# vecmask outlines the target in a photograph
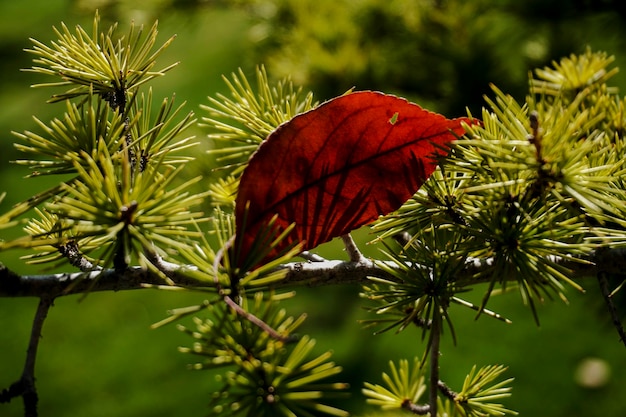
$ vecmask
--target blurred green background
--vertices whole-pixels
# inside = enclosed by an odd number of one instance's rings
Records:
[[[187,108],[198,112],[198,105],[226,88],[220,76],[242,68],[251,77],[257,64],[266,64],[271,77],[289,76],[322,99],[338,95],[350,88],[375,89],[406,96],[424,106],[451,116],[464,115],[466,107],[478,115],[491,81],[520,100],[527,89],[528,71],[567,54],[582,52],[587,45],[617,56],[617,65],[626,69],[625,7],[620,0],[606,1],[479,0],[467,1],[383,0],[286,0],[266,1],[156,0],[140,2],[128,0],[29,0],[0,3],[0,190],[9,193],[0,206],[1,211],[59,180],[23,178],[27,171],[8,162],[19,157],[13,148],[11,131],[36,129],[31,114],[45,121],[63,114],[63,105],[44,104],[52,91],[27,88],[34,82],[49,81],[19,70],[31,66],[31,56],[22,50],[30,46],[29,36],[45,42],[56,39],[51,27],[63,21],[70,26],[80,24],[89,31],[95,8],[100,9],[104,25],[119,20],[122,34],[131,20],[149,25],[158,18],[162,42],[175,33],[178,38],[159,61],[162,65],[181,60],[180,66],[152,84],[158,98],[176,93],[177,102],[187,101]],[[165,317],[166,310],[201,302],[202,294],[149,291],[91,294],[81,302],[77,297],[58,298],[45,325],[36,370],[42,416],[210,416],[206,403],[217,385],[211,373],[186,370],[193,357],[176,352],[176,346],[189,346],[193,341],[172,326],[150,331],[149,325]],[[452,388],[458,388],[470,366],[501,363],[511,367],[506,376],[515,376],[513,396],[505,404],[524,416],[565,417],[625,416],[626,356],[601,302],[594,278],[582,279],[587,294],[571,292],[569,305],[552,300],[540,307],[541,327],[537,327],[515,293],[493,299],[489,307],[514,320],[510,326],[454,307],[452,312],[458,334],[458,345],[454,347],[446,333],[442,350],[442,376]],[[421,354],[424,345],[417,331],[373,336],[356,322],[367,317],[355,286],[302,289],[286,306],[293,316],[307,311],[309,317],[302,330],[318,340],[317,351],[333,349],[334,359],[346,369],[341,380],[352,383],[352,399],[341,404],[358,416],[382,415],[378,410],[366,407],[359,393],[363,381],[378,382],[389,361]],[[36,299],[0,299],[0,388],[7,388],[21,373]],[[19,273],[42,273],[40,269],[24,265],[20,252],[0,253],[0,261]],[[605,372],[597,383],[587,386],[579,376],[598,363]],[[22,416],[21,401],[0,405],[0,416]],[[324,256],[343,257],[339,244],[332,242],[319,249]],[[190,169],[209,172],[209,159],[202,159]],[[626,92],[624,72],[613,80]],[[1,231],[5,240],[17,235],[20,230]],[[367,230],[357,232],[358,241],[368,241]],[[374,249],[367,247],[368,255],[377,256]],[[479,301],[481,293],[469,297]]]

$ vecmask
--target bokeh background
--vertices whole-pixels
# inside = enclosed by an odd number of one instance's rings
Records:
[[[264,64],[272,78],[291,76],[295,83],[313,91],[320,101],[341,94],[350,88],[373,89],[401,95],[450,117],[479,112],[490,82],[521,100],[525,96],[529,71],[563,56],[584,51],[587,46],[616,55],[616,65],[626,69],[626,7],[621,0],[353,0],[147,0],[30,0],[0,2],[0,191],[8,192],[0,211],[55,183],[59,179],[23,179],[26,170],[8,162],[17,158],[12,131],[36,129],[32,114],[44,121],[63,115],[63,106],[44,103],[52,91],[28,88],[31,84],[47,80],[19,70],[31,66],[29,36],[47,43],[56,38],[51,26],[81,24],[89,32],[95,9],[99,9],[104,26],[118,20],[123,34],[131,21],[149,26],[158,18],[161,42],[176,33],[177,39],[159,61],[163,66],[178,60],[182,64],[152,84],[158,98],[172,95],[202,116],[198,106],[226,88],[220,76],[241,69],[253,79],[255,65]],[[177,346],[189,346],[193,341],[172,326],[150,331],[149,325],[164,318],[168,309],[202,302],[203,294],[144,291],[92,294],[81,302],[77,296],[58,299],[46,322],[36,370],[41,416],[147,416],[210,416],[207,404],[211,393],[218,386],[212,373],[186,370],[195,357],[178,353]],[[505,402],[508,407],[532,417],[593,417],[626,415],[626,354],[606,313],[593,278],[582,279],[586,294],[570,291],[568,304],[549,300],[539,308],[541,323],[539,327],[515,294],[493,298],[489,306],[514,321],[510,326],[482,316],[478,321],[470,311],[452,309],[459,341],[455,347],[446,333],[442,350],[442,377],[457,390],[470,366],[501,363],[509,366],[508,376],[515,376],[513,397]],[[356,322],[367,317],[356,286],[300,289],[296,298],[285,305],[291,314],[309,313],[302,330],[318,340],[317,351],[333,349],[335,359],[345,370],[341,380],[351,382],[353,395],[341,404],[359,417],[384,414],[365,405],[360,392],[362,381],[378,382],[389,361],[421,354],[424,344],[418,331],[373,336]],[[7,388],[21,372],[36,299],[0,299],[0,388]],[[0,253],[0,261],[19,273],[43,273],[42,269],[24,264],[17,252]],[[15,417],[22,415],[21,401],[0,405],[0,416]],[[325,257],[343,257],[340,245],[331,242],[319,250]],[[210,160],[201,158],[189,169],[210,175]],[[626,74],[616,75],[612,82],[626,92]],[[203,130],[196,129],[204,147],[211,147]],[[3,230],[0,238],[9,239],[20,232]],[[367,229],[357,232],[358,241],[368,241]],[[366,246],[369,255],[376,256],[376,250]],[[480,292],[468,297],[479,301]]]

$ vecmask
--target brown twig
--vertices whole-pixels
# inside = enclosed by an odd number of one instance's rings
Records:
[[[431,416],[437,416],[439,383],[439,359],[440,351],[441,329],[440,327],[441,323],[441,318],[438,314],[434,314],[431,329],[430,361],[429,378],[429,403],[430,407],[429,411]]]
[[[263,330],[272,338],[285,342],[290,342],[294,340],[295,336],[283,336],[262,320],[246,310],[233,300],[233,297],[222,290],[219,282],[218,275],[219,267],[222,261],[224,254],[231,247],[235,240],[233,235],[216,254],[213,265],[214,271],[214,278],[213,282],[224,301],[233,311],[243,318],[249,321]],[[231,290],[236,298],[237,295],[235,285],[236,285],[235,278],[237,277],[231,277],[232,282],[231,285]]]
[[[607,273],[601,272],[597,275],[601,291],[606,304],[613,323],[618,333],[621,342],[626,346],[626,333],[622,324],[616,307],[611,296],[609,285],[606,274]]]
[[[22,374],[19,380],[14,383],[7,389],[3,390],[0,394],[0,403],[5,403],[16,397],[21,396],[24,404],[24,417],[37,417],[38,396],[35,384],[35,365],[38,347],[42,332],[43,325],[47,316],[49,309],[53,304],[54,298],[43,296],[40,299],[33,322],[27,353],[26,359]]]

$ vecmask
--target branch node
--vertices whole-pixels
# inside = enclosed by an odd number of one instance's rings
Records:
[[[428,405],[421,405],[412,403],[411,401],[407,399],[407,400],[403,401],[401,408],[406,410],[414,414],[419,415],[425,415],[429,414],[430,410],[430,406]]]
[[[365,261],[366,259],[362,254],[356,245],[350,234],[349,233],[341,236],[343,242],[346,250],[349,256],[351,262],[359,263]]]
[[[439,380],[437,386],[440,392],[446,397],[453,401],[457,398],[458,394],[445,384],[443,381]]]
[[[307,251],[303,251],[298,255],[302,258],[310,262],[324,262],[327,260],[326,259],[314,253]]]

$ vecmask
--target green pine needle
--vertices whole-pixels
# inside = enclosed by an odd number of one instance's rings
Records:
[[[111,256],[119,249],[123,251],[126,258],[144,259],[144,253],[154,251],[154,245],[175,249],[185,248],[193,237],[197,237],[199,233],[189,228],[202,217],[202,213],[190,211],[190,207],[200,204],[203,199],[203,194],[191,194],[187,190],[200,179],[196,178],[177,186],[171,184],[182,168],[165,170],[163,174],[158,171],[159,165],[151,165],[144,171],[132,174],[123,153],[116,156],[111,155],[101,141],[96,158],[83,152],[79,160],[74,161],[78,177],[71,185],[66,185],[63,190],[64,196],[48,204],[48,210],[64,224],[64,238],[88,240],[89,245],[81,248],[85,253],[98,248]],[[38,236],[44,236],[41,223],[31,223],[31,229]],[[53,226],[47,232],[47,238],[56,234],[59,226]]]
[[[141,93],[133,103],[133,113],[139,116],[137,122],[127,127],[131,139],[129,146],[134,147],[134,152],[140,159],[140,167],[145,167],[151,160],[163,161],[167,164],[183,164],[195,159],[191,156],[182,155],[181,152],[186,151],[197,145],[193,137],[179,138],[187,129],[195,125],[196,121],[193,111],[182,116],[181,120],[177,120],[185,104],[184,102],[179,107],[174,108],[174,98],[164,98],[153,121],[150,119],[152,112],[153,97],[151,87],[146,94]]]
[[[403,409],[408,403],[413,404],[419,404],[421,399],[427,388],[425,381],[424,368],[420,360],[415,358],[411,367],[409,365],[409,361],[405,359],[400,360],[398,365],[391,361],[389,362],[391,374],[384,373],[381,375],[386,385],[373,384],[365,382],[365,387],[362,391],[367,398],[367,403],[379,406],[384,410]]]
[[[230,79],[223,77],[230,91],[231,97],[218,94],[215,98],[209,97],[210,105],[200,105],[210,116],[202,118],[203,126],[209,130],[209,138],[214,140],[219,146],[210,152],[219,155],[222,168],[235,175],[241,173],[249,157],[263,140],[281,124],[290,120],[296,115],[316,107],[317,103],[313,101],[313,93],[304,94],[301,89],[295,88],[292,82],[286,79],[271,85],[264,67],[259,67],[256,72],[257,90],[253,88],[242,70],[232,74]]]
[[[59,39],[49,46],[32,38],[34,46],[26,51],[35,55],[35,65],[29,71],[59,77],[63,81],[44,84],[38,84],[34,86],[70,87],[64,93],[53,95],[49,102],[57,102],[94,93],[107,100],[113,109],[125,105],[126,94],[134,91],[142,84],[165,73],[177,64],[170,65],[159,70],[154,70],[157,57],[173,41],[174,37],[169,38],[160,48],[154,49],[158,32],[156,23],[144,34],[143,26],[138,29],[132,23],[127,35],[115,40],[116,24],[105,33],[99,30],[100,17],[96,12],[91,35],[80,26],[75,27],[75,34],[63,23],[60,29],[54,29]]]
[[[507,368],[500,365],[484,366],[477,371],[475,365],[465,379],[461,392],[458,393],[454,399],[455,405],[457,409],[463,416],[472,417],[517,415],[517,413],[506,408],[502,405],[491,401],[504,399],[510,397],[512,388],[508,385],[514,380],[512,378],[499,382],[493,383]]]
[[[516,415],[517,413],[494,401],[510,397],[512,389],[509,385],[513,379],[495,382],[507,368],[498,365],[483,367],[477,371],[475,365],[465,379],[461,392],[455,393],[448,388],[444,390],[440,389],[442,398],[438,398],[439,416],[478,417]],[[425,381],[424,368],[420,360],[415,358],[411,367],[408,360],[400,360],[398,365],[390,361],[390,373],[383,373],[384,385],[365,383],[365,387],[362,391],[367,398],[367,403],[379,406],[384,410],[406,410],[421,414],[428,414],[428,406],[419,403],[427,388]]]
[[[432,229],[443,235],[454,236],[459,245],[458,252],[492,266],[474,278],[474,282],[492,282],[478,310],[483,313],[490,295],[499,289],[516,288],[537,319],[535,305],[550,297],[565,299],[565,285],[581,290],[557,260],[564,258],[571,261],[588,255],[600,245],[621,246],[624,241],[625,188],[626,158],[623,136],[624,104],[605,83],[615,71],[606,68],[613,61],[604,54],[588,52],[581,56],[565,58],[551,70],[546,69],[538,73],[549,84],[540,84],[551,91],[538,90],[536,79],[532,81],[534,95],[521,104],[494,86],[494,98],[486,98],[488,106],[482,113],[482,125],[468,127],[467,135],[453,143],[449,156],[441,161],[440,167],[414,196],[395,213],[381,218],[373,227],[380,234],[376,240],[407,234],[421,246],[433,245],[422,231]],[[471,281],[456,282],[461,287],[472,285]],[[390,328],[407,322],[400,318]],[[391,303],[384,311],[393,311]],[[426,268],[433,265],[424,260]]]
[[[75,163],[81,161],[81,154],[85,153],[93,157],[98,152],[98,148],[102,142],[110,153],[115,153],[120,146],[119,142],[127,128],[135,123],[136,119],[128,122],[118,113],[112,111],[108,105],[96,99],[93,95],[89,95],[88,99],[79,105],[66,101],[66,113],[62,119],[54,119],[48,125],[36,118],[34,119],[43,133],[27,131],[23,133],[12,132],[25,143],[16,143],[15,147],[20,151],[30,154],[34,159],[30,160],[26,159],[15,161],[19,164],[29,166],[33,171],[32,176],[47,174],[76,174]]]
[[[616,59],[613,57],[601,52],[593,52],[588,48],[584,54],[578,55],[573,54],[568,57],[564,58],[559,62],[553,62],[551,67],[535,70],[537,79],[533,80],[531,85],[533,93],[551,96],[568,96],[572,97],[584,89],[594,85],[598,86],[603,84],[618,72],[617,68],[606,69]],[[615,89],[610,92],[615,94]]]
[[[415,326],[421,329],[424,339],[428,334],[427,345],[430,346],[432,339],[431,325],[434,321],[447,323],[453,339],[456,338],[453,324],[448,312],[450,304],[458,294],[466,291],[464,285],[458,283],[456,277],[465,266],[465,258],[460,251],[464,243],[457,241],[450,233],[440,229],[430,228],[421,232],[399,251],[387,246],[386,254],[392,263],[382,263],[377,264],[384,270],[391,275],[393,279],[370,278],[371,284],[365,284],[361,295],[374,303],[368,309],[376,314],[375,318],[364,320],[363,323],[369,326],[383,326],[377,333],[383,332],[395,328],[399,331]]]
[[[194,365],[192,369],[206,369],[223,370],[220,377],[224,387],[213,396],[211,403],[213,414],[221,416],[248,415],[274,417],[326,415],[339,417],[349,415],[345,411],[320,402],[325,398],[332,397],[346,388],[346,383],[325,382],[339,373],[342,369],[330,361],[331,353],[327,352],[317,356],[312,356],[315,341],[304,335],[296,344],[288,344],[273,338],[261,328],[231,311],[223,302],[207,306],[214,317],[207,319],[195,319],[196,330],[179,327],[194,338],[195,342],[191,348],[181,348],[182,352],[197,355],[205,359]],[[284,310],[279,308],[277,303],[266,299],[263,293],[257,293],[252,300],[244,299],[242,307],[281,334],[287,336],[293,333],[303,322],[304,315],[297,319],[287,316]]]

